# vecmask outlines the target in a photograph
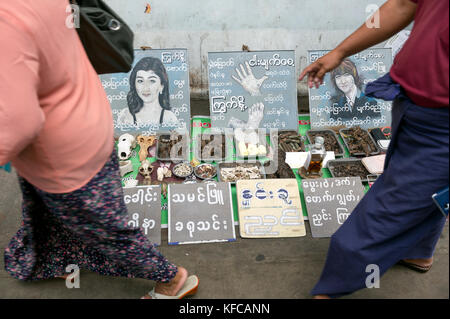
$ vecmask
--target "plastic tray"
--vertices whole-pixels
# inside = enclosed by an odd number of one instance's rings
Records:
[[[303,138],[297,131],[291,130],[280,130],[277,135],[278,141],[278,147],[280,147],[280,141],[279,136],[282,134],[286,133],[290,133],[297,136],[299,138],[301,146],[301,150],[295,151],[298,152],[304,152],[305,150],[305,144]],[[267,136],[269,136],[271,145],[272,145],[272,141],[273,142],[270,135]]]
[[[322,132],[331,133],[331,135],[335,138],[340,150],[342,150],[338,153],[335,153],[335,156],[339,157],[343,157],[345,154],[345,150],[339,139],[337,135],[333,130],[327,129],[311,129],[306,132],[307,137],[310,144],[314,144],[314,141],[312,141],[312,137],[308,134],[311,133],[315,133]],[[328,150],[326,151],[330,151],[332,150]]]
[[[239,165],[245,165],[254,166],[258,166],[261,174],[261,179],[266,179],[265,171],[263,166],[260,162],[252,163],[246,163],[226,162],[222,162],[217,165],[218,169],[217,173],[217,177],[219,182],[223,182],[221,173],[222,168],[226,168],[235,167]],[[230,182],[228,183],[234,184],[237,182]]]
[[[178,134],[186,137],[185,139],[184,152],[184,156],[171,158],[167,158],[161,157],[159,152],[160,148],[160,140],[161,136],[170,136],[170,133],[159,133],[157,134],[156,153],[156,158],[160,161],[164,161],[181,162],[185,161],[189,162],[190,149],[189,136],[186,134]]]
[[[196,138],[195,137],[194,150],[194,157],[201,161],[208,162],[214,162],[221,161],[225,160],[227,151],[227,138],[225,134],[221,133],[204,133],[202,134],[198,134]],[[201,145],[202,137],[203,135],[212,136],[212,135],[217,136],[223,136],[225,139],[225,154],[223,154],[223,156],[218,157],[220,156],[202,157],[201,154]]]
[[[349,152],[350,156],[362,156],[366,157],[368,155],[365,153],[351,153],[349,147],[347,140],[344,135],[346,134],[344,133],[350,129],[344,128],[346,129],[340,129],[339,132],[346,147]],[[371,135],[367,130],[363,129],[362,129],[369,137],[373,144],[373,145],[377,151],[370,153],[369,156],[372,156],[380,154],[380,151],[376,143]]]
[[[363,168],[367,171],[367,175],[362,181],[367,183],[368,182],[368,178],[367,176],[371,175],[373,175],[369,172],[368,172],[362,163],[361,159],[353,158],[347,158],[343,159],[331,160],[327,162],[327,167],[331,174],[333,178],[352,177],[362,177],[358,175],[356,176],[336,176],[334,170],[335,167],[341,164],[346,163],[355,163],[359,162]]]

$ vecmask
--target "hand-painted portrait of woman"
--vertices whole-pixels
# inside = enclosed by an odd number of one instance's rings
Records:
[[[342,64],[330,73],[332,83],[337,94],[332,100],[332,105],[339,111],[337,112],[331,113],[330,117],[334,119],[350,120],[355,117],[365,119],[368,115],[372,118],[377,118],[381,117],[381,112],[374,112],[374,108],[378,103],[375,99],[365,96],[362,90],[363,82],[358,73],[356,65],[349,59],[345,59]]]
[[[175,114],[171,111],[169,93],[169,82],[166,70],[160,59],[152,57],[147,57],[140,60],[133,69],[130,75],[130,90],[127,96],[128,109],[124,109],[119,116],[118,121],[124,124],[132,124],[141,126],[151,124],[176,123],[178,119]]]

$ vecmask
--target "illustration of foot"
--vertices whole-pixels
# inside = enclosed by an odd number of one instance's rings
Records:
[[[234,129],[250,129],[254,130],[259,128],[260,124],[264,117],[264,111],[265,107],[263,103],[256,103],[248,110],[249,117],[247,123],[242,120],[234,118],[235,117],[230,118],[229,122],[228,123],[228,127],[230,127]]]
[[[249,110],[249,119],[247,123],[249,129],[255,129],[259,128],[260,124],[264,117],[264,109],[265,107],[263,103],[255,103]]]

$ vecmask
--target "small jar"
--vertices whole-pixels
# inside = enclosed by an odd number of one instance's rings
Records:
[[[310,157],[310,161],[308,166],[307,171],[310,174],[319,174],[322,168],[322,164],[324,159],[326,155],[326,151],[324,143],[324,138],[318,135],[315,139],[315,144],[311,147],[309,152]]]

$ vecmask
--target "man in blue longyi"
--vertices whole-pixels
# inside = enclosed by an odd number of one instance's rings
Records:
[[[387,153],[384,172],[337,232],[332,236],[326,262],[321,277],[311,293],[316,299],[335,298],[352,293],[366,287],[367,269],[374,265],[378,267],[382,276],[393,265],[400,263],[419,272],[425,272],[431,269],[435,247],[445,224],[446,219],[432,200],[432,195],[449,186],[449,0],[389,0],[379,9],[380,27],[372,28],[365,24],[345,40],[334,50],[306,68],[300,76],[301,81],[307,74],[309,87],[318,86],[323,82],[324,75],[339,66],[345,58],[388,39],[414,21],[414,25],[410,37],[395,59],[393,67],[387,75],[367,86],[365,95],[393,101],[392,120],[392,139]]]

